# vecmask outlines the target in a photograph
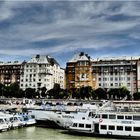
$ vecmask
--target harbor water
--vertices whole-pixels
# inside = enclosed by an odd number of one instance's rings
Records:
[[[17,129],[4,132],[1,132],[0,135],[0,140],[109,140],[107,139],[109,138],[99,138],[84,136],[71,135],[63,132],[65,132],[65,130],[58,129],[54,129],[38,127],[32,126],[33,127],[29,127]],[[109,139],[110,140],[116,140],[114,139]]]

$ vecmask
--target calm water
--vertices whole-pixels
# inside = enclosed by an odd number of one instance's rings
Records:
[[[32,140],[109,140],[105,138],[97,138],[91,137],[79,136],[71,135],[63,133],[65,131],[63,130],[58,130],[45,128],[37,127],[26,127],[28,128],[24,128],[13,130],[12,130],[5,132],[0,133],[0,139],[3,140],[29,140],[27,139]],[[116,139],[108,139],[110,140],[114,140]]]

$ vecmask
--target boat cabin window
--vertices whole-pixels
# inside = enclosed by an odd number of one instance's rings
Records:
[[[110,114],[109,117],[109,119],[116,119],[116,115],[114,115]]]
[[[111,130],[115,130],[115,126],[111,125],[110,124],[108,129]]]
[[[107,126],[105,125],[101,125],[101,129],[106,130],[107,128]]]
[[[91,128],[91,124],[86,124],[86,128]]]
[[[125,119],[128,120],[132,120],[132,116],[125,116]]]
[[[140,132],[140,127],[134,127],[134,131]]]
[[[117,119],[124,119],[124,116],[120,115],[119,116],[118,114]]]
[[[125,127],[125,131],[132,131],[132,127],[126,126]]]
[[[95,118],[99,118],[99,114],[96,114]]]
[[[133,120],[140,120],[140,116],[138,116],[134,115],[133,118]]]
[[[77,127],[77,123],[73,123],[73,127]]]
[[[4,123],[3,119],[0,119],[0,124],[3,124]]]
[[[102,118],[107,119],[108,117],[108,115],[106,114],[102,114]]]
[[[84,127],[84,124],[81,124],[80,122],[79,127]]]
[[[94,118],[96,114],[93,114],[93,112],[89,112],[89,117],[90,117]]]
[[[117,126],[117,130],[123,130],[123,126]]]

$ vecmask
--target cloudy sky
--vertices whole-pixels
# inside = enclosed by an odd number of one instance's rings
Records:
[[[37,54],[50,55],[58,60],[58,61],[62,67],[65,67],[65,63],[71,59],[75,53],[83,51],[89,54],[92,58],[112,56],[127,56],[140,55],[140,1],[118,1],[89,1],[36,1],[0,1],[0,61],[18,60],[20,61],[25,60],[29,60],[33,56]]]

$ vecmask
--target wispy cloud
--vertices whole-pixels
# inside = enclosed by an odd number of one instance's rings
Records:
[[[95,52],[100,56],[105,55],[114,55],[114,51],[118,49],[121,53],[133,55],[137,53],[132,50],[126,48],[131,46],[136,47],[140,42],[139,34],[140,26],[140,2],[136,1],[135,2],[129,1],[98,1],[100,2],[94,1],[40,1],[4,1],[0,3],[0,44],[0,53],[6,57],[7,55],[28,56],[35,54],[49,54],[57,56],[58,60],[63,52],[63,57],[68,57],[67,54],[72,55],[75,51],[88,50]]]

